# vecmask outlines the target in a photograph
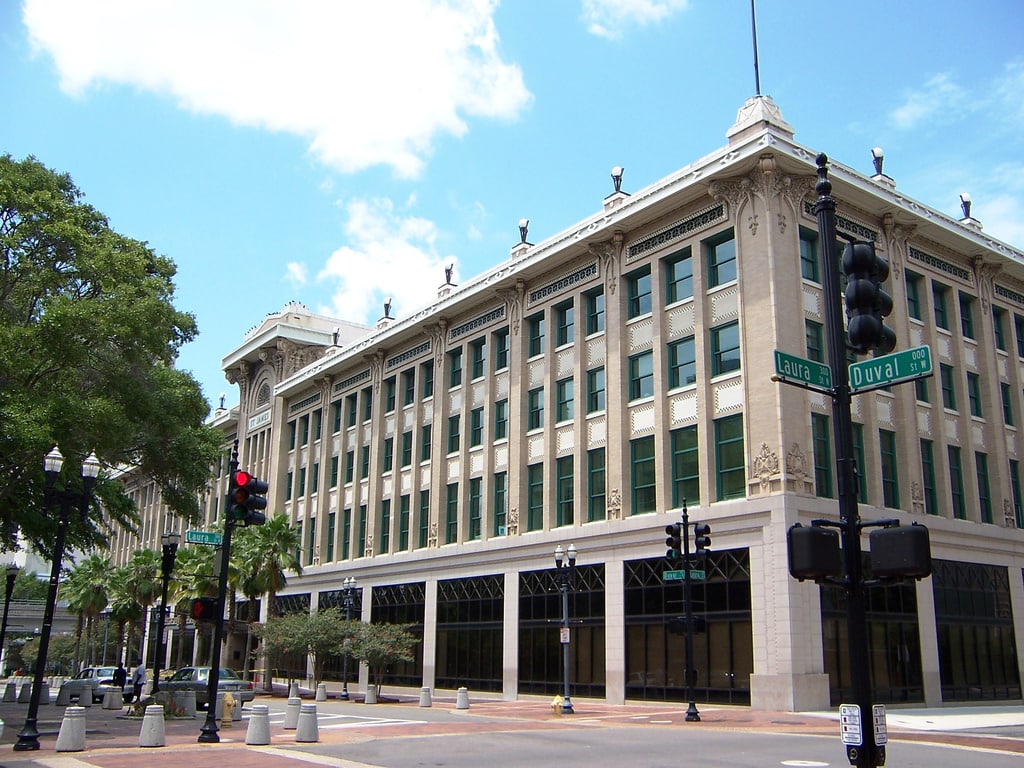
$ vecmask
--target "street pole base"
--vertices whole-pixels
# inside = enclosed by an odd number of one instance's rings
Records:
[[[574,710],[571,702],[567,699],[565,699],[562,706],[561,711],[562,714],[574,714]]]
[[[694,702],[690,702],[686,715],[685,720],[687,722],[697,722],[701,721],[699,713]]]
[[[350,699],[348,691],[344,691],[340,694],[339,699],[342,700],[347,701]]]
[[[19,736],[19,741],[13,745],[13,751],[38,751],[40,747],[37,735],[27,736],[23,734]]]
[[[208,714],[197,740],[198,743],[219,743],[218,728],[216,724],[214,705],[208,705]]]

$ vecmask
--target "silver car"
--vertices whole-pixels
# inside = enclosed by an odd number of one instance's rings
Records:
[[[185,667],[177,670],[167,683],[161,683],[161,689],[169,692],[191,690],[196,692],[196,705],[202,707],[207,705],[207,696],[210,667]],[[253,701],[255,694],[252,682],[241,679],[235,671],[227,668],[221,668],[219,672],[218,685],[218,691],[230,691],[237,702],[244,703]]]
[[[99,703],[103,701],[104,694],[109,690],[114,690],[113,677],[116,667],[112,666],[93,666],[84,668],[74,677],[64,682],[62,687],[66,687],[72,700],[78,700],[87,684],[92,686],[92,694],[93,703]]]

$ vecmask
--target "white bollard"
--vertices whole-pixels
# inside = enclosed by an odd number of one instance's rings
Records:
[[[373,684],[368,684],[364,696],[364,704],[378,704],[377,690],[377,686]]]
[[[318,702],[327,700],[327,692],[325,683],[318,683],[317,687],[316,692],[315,700]]]
[[[60,728],[55,748],[57,752],[66,752],[83,751],[85,747],[85,737],[86,725],[84,708],[71,706],[66,709]]]
[[[139,747],[160,747],[165,746],[165,731],[164,710],[162,705],[147,705],[145,712],[140,733]]]
[[[32,687],[32,681],[26,681],[21,687],[18,693],[17,702],[20,703],[29,703],[31,699]]]
[[[294,681],[290,683],[288,698],[300,698],[299,687],[297,681]]]
[[[431,691],[430,687],[423,687],[420,692],[419,707],[432,707]]]
[[[296,730],[300,712],[301,700],[297,697],[290,697],[287,702],[282,728],[286,730]]]
[[[268,745],[271,743],[269,726],[269,709],[267,705],[259,704],[254,704],[251,709],[245,740],[245,744],[250,745]]]
[[[302,704],[298,720],[295,737],[296,743],[311,743],[319,741],[318,732],[317,710],[315,702],[312,704]]]
[[[58,692],[58,695],[55,704],[58,706],[67,706],[71,704],[70,695],[70,690],[66,684],[62,684]]]
[[[470,704],[469,703],[468,689],[464,687],[460,687],[457,692],[456,709],[458,710],[469,709]]]
[[[13,702],[17,701],[17,684],[15,680],[11,678],[6,684],[3,696],[3,702]]]
[[[123,694],[121,690],[114,688],[104,692],[102,707],[105,710],[119,710],[124,707]]]
[[[197,708],[196,701],[196,692],[192,690],[186,690],[182,691],[173,691],[171,695],[171,702],[173,706],[181,710],[183,717],[195,717]]]
[[[91,707],[93,704],[93,688],[91,683],[85,683],[80,690],[81,692],[78,699],[78,706],[83,707]]]
[[[40,697],[40,704],[50,704],[50,687],[49,682],[44,680],[42,683]]]

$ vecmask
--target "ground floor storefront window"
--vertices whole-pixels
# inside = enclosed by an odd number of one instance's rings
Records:
[[[466,687],[474,691],[501,691],[503,679],[503,645],[504,577],[500,575],[485,576],[439,581],[438,586],[436,673],[436,687],[452,689]]]

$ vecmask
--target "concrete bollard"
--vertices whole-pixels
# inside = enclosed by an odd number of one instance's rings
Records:
[[[296,730],[297,724],[300,712],[301,700],[297,697],[290,697],[287,702],[283,725],[283,729],[288,730]]]
[[[3,696],[3,702],[15,702],[17,699],[17,682],[11,678],[6,684]]]
[[[32,685],[31,681],[25,681],[19,690],[17,699],[17,703],[29,703],[31,699]]]
[[[105,710],[119,710],[124,707],[123,694],[121,690],[114,688],[104,692],[102,707]]]
[[[254,704],[251,709],[245,740],[245,744],[250,745],[269,745],[271,742],[269,724],[269,709],[267,705],[259,704]]]
[[[140,733],[139,747],[161,747],[166,745],[165,730],[164,709],[162,705],[156,704],[147,706],[145,712]]]
[[[87,683],[82,686],[77,705],[81,707],[91,707],[93,704],[93,688],[91,683]]]
[[[183,717],[195,717],[197,709],[196,700],[196,693],[192,690],[186,690],[182,691],[174,691],[171,695],[171,702],[173,706],[181,711]]]
[[[297,681],[294,681],[290,683],[288,698],[300,698],[299,687]]]
[[[325,683],[318,683],[317,687],[316,692],[315,700],[318,702],[327,700],[327,692]]]
[[[298,720],[295,737],[296,743],[313,743],[319,741],[318,732],[318,724],[316,703],[311,704],[302,704]]]
[[[42,683],[39,702],[42,704],[46,705],[50,703],[50,687],[49,682],[44,680]]]
[[[431,691],[430,687],[423,687],[420,692],[419,707],[432,707]]]
[[[85,747],[85,737],[86,725],[84,708],[80,707],[69,706],[65,711],[58,735],[55,750],[59,752],[66,752],[83,751]]]
[[[59,689],[57,698],[55,704],[58,706],[67,706],[71,704],[70,695],[70,690],[66,684],[62,684]]]
[[[470,704],[469,703],[468,689],[464,687],[460,687],[457,692],[456,709],[458,710],[469,709]]]
[[[226,691],[218,691],[217,696],[217,701],[215,709],[215,718],[219,721],[223,720],[225,709],[224,700]],[[241,712],[241,702],[232,695],[233,704],[230,709],[231,721],[241,721],[242,717]]]

